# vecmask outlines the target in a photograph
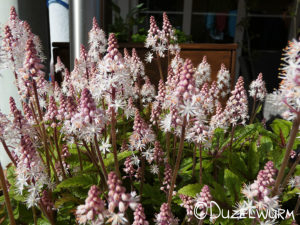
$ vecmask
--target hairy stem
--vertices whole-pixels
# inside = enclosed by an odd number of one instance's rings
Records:
[[[196,154],[197,146],[196,143],[193,149],[193,157],[192,172],[192,177],[194,177],[195,173],[196,159]]]
[[[184,145],[185,131],[186,126],[187,122],[186,116],[185,118],[184,116],[181,132],[180,144],[179,145],[178,153],[175,165],[172,176],[171,185],[169,190],[168,199],[168,203],[170,207],[172,199],[175,184],[177,176],[178,171],[180,166],[181,158],[183,150]]]
[[[97,139],[97,135],[95,133],[94,138],[94,140],[96,148],[98,155],[98,156],[100,163],[105,179],[107,180],[108,175],[107,172],[106,168],[104,164],[104,163],[99,147]]]
[[[14,218],[13,210],[12,209],[10,200],[7,187],[4,173],[1,162],[0,163],[0,177],[1,185],[2,187],[5,200],[6,207],[8,214],[10,222],[10,225],[16,225]]]
[[[17,166],[17,164],[10,151],[7,145],[6,144],[5,140],[1,138],[1,142],[3,146],[3,147],[5,150],[10,159],[14,165],[16,168]]]
[[[162,70],[161,62],[159,54],[155,54],[157,55],[157,61],[160,77],[160,79],[164,81],[164,78]]]
[[[57,133],[57,129],[55,125],[54,130],[54,140],[58,156],[59,162],[61,167],[62,173],[64,179],[66,178],[65,169],[63,165],[62,158],[61,159],[61,154],[58,142]]]
[[[280,184],[284,176],[284,172],[287,165],[290,157],[290,153],[292,149],[294,142],[297,136],[298,131],[300,122],[300,114],[297,114],[297,117],[294,119],[292,128],[290,134],[289,140],[286,146],[286,150],[283,162],[282,163],[276,179],[273,191],[273,195],[277,195],[279,190]]]
[[[49,151],[47,145],[47,140],[45,127],[43,121],[43,117],[42,112],[40,106],[38,94],[37,89],[36,82],[33,80],[32,84],[34,92],[35,101],[38,112],[39,117],[41,124],[42,134],[43,138],[43,142],[46,155],[46,160],[48,176],[51,177],[51,172],[50,165],[49,161],[51,160],[49,155]]]
[[[176,161],[175,160],[176,153],[177,141],[177,137],[175,133],[174,135],[173,139],[174,137],[173,144],[173,149],[172,162]]]
[[[54,218],[53,220],[53,215],[52,213],[48,213],[48,212],[43,203],[42,202],[41,200],[39,204],[39,205],[42,212],[48,219],[51,225],[55,225]]]
[[[115,170],[119,178],[121,179],[121,174],[120,174],[118,161],[117,152],[116,134],[116,114],[114,109],[112,109],[111,116],[111,128],[112,144],[113,150],[114,162]],[[115,96],[116,92],[115,88],[112,88],[112,104],[114,104],[115,100]]]
[[[105,178],[102,172],[101,171],[101,170],[95,159],[96,157],[93,153],[89,148],[87,144],[84,140],[82,140],[83,144],[87,151],[88,155],[88,156],[98,171],[102,182],[104,185],[104,186],[106,185]]]
[[[293,164],[284,180],[282,184],[282,188],[286,188],[285,187],[288,183],[291,177],[295,170],[297,165],[299,164],[300,160],[300,155],[299,155]]]
[[[253,98],[253,103],[251,115],[249,124],[252,124],[254,119],[255,119],[255,115],[256,113],[255,114],[256,110],[256,97],[257,89],[256,92]]]
[[[167,156],[169,163],[170,161],[170,132],[167,132],[166,135],[166,144]]]
[[[203,176],[202,171],[203,173],[202,168],[202,145],[200,142],[199,147],[199,167],[200,165],[199,170],[199,180],[200,186],[202,183],[202,178]]]
[[[144,181],[145,167],[145,159],[142,155],[141,160],[141,175],[140,190],[140,196],[142,196],[143,190]]]
[[[235,127],[233,124],[231,132],[231,136],[229,148],[230,148],[230,152],[232,152],[232,148],[234,136]]]
[[[82,173],[83,170],[83,166],[81,153],[80,149],[78,145],[77,139],[74,137],[74,139],[77,151],[80,164],[80,169]]]
[[[35,207],[33,205],[32,210],[34,222],[34,225],[37,225],[37,219]]]
[[[296,216],[297,216],[300,204],[300,196],[299,196],[294,210],[293,212],[294,212]]]

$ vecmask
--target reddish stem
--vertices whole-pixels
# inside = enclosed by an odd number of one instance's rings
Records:
[[[121,179],[121,174],[120,174],[118,161],[117,152],[116,134],[116,115],[115,110],[116,109],[112,108],[111,117],[111,129],[112,143],[113,151],[114,161],[115,171],[120,179]],[[111,93],[112,104],[116,103],[115,102],[115,99],[116,91],[114,87],[112,87],[112,95]]]
[[[288,143],[287,143],[285,155],[284,159],[282,163],[276,179],[273,191],[273,196],[278,194],[279,188],[282,180],[284,176],[284,172],[287,165],[290,157],[290,153],[292,149],[295,139],[296,139],[299,128],[300,120],[300,113],[298,113],[296,118],[294,120]]]
[[[0,178],[3,194],[4,194],[5,202],[8,214],[10,222],[11,225],[16,225],[16,223],[14,219],[14,216],[10,200],[7,187],[4,173],[1,162],[0,163]]]
[[[102,170],[106,180],[107,180],[107,176],[108,177],[107,171],[105,167],[104,163],[99,147],[97,139],[97,135],[95,133],[94,140],[95,144],[98,155],[98,156]]]
[[[181,131],[181,135],[179,147],[178,153],[174,170],[172,176],[171,185],[169,190],[168,201],[169,207],[171,204],[172,198],[175,184],[181,160],[181,158],[183,150],[184,145],[185,131],[186,126],[187,122],[186,116],[185,118],[184,116],[183,123]]]
[[[7,154],[14,165],[16,168],[17,166],[17,164],[10,151],[7,145],[6,144],[5,140],[1,139],[1,142]]]

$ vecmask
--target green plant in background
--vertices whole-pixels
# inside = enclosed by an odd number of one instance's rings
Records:
[[[145,17],[140,14],[147,9],[143,7],[143,3],[136,5],[134,8],[130,9],[129,13],[127,14],[125,19],[122,18],[120,13],[121,11],[120,7],[113,3],[112,4],[112,9],[114,13],[114,22],[109,28],[109,32],[114,32],[120,42],[130,42],[131,40],[133,29],[134,27],[144,23]]]
[[[180,43],[188,43],[192,42],[192,37],[191,35],[187,35],[182,31],[178,29],[175,29],[175,34],[177,37],[177,42]]]
[[[131,40],[136,43],[144,43],[147,37],[147,31],[143,28],[142,28],[138,30],[138,33],[132,35]],[[177,40],[176,43],[188,43],[192,42],[192,37],[191,35],[187,35],[182,31],[178,29],[175,29],[175,35],[177,36]],[[174,43],[172,40],[171,43]]]
[[[141,28],[141,30],[140,28],[136,34],[132,34],[131,39],[134,43],[144,43],[146,39],[147,35],[147,31],[143,28]]]

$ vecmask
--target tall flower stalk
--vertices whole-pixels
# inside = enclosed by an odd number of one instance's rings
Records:
[[[4,173],[1,162],[0,163],[0,178],[2,189],[4,195],[5,201],[5,203],[9,217],[10,224],[12,225],[16,225],[15,218],[14,220],[14,215],[11,204],[9,195],[7,189],[6,181]]]
[[[286,145],[285,155],[279,170],[273,190],[273,194],[276,195],[280,188],[281,183],[283,179],[285,170],[287,166],[290,154],[294,143],[299,131],[300,119],[300,103],[299,99],[300,89],[300,76],[299,72],[300,64],[299,53],[299,49],[300,43],[295,40],[289,43],[289,45],[286,49],[286,52],[284,56],[284,62],[281,77],[283,80],[280,85],[279,89],[272,94],[273,104],[275,107],[279,107],[283,110],[282,116],[289,120],[293,120],[292,128],[289,135],[289,139]]]

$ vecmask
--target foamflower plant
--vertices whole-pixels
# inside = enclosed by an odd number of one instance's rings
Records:
[[[145,68],[144,62],[136,49],[119,49],[115,33],[105,34],[94,18],[87,46],[80,46],[80,56],[74,61],[74,68],[70,71],[59,57],[54,71],[62,73],[62,82],[46,80],[44,57],[39,38],[33,34],[28,23],[19,19],[13,7],[8,22],[1,27],[0,43],[0,69],[11,69],[20,98],[9,98],[10,113],[6,115],[0,112],[0,141],[11,162],[6,168],[0,167],[0,224],[88,224],[92,225],[111,224],[116,225],[127,224],[140,225],[213,224],[296,224],[296,217],[300,204],[299,192],[300,188],[299,167],[300,158],[298,154],[300,113],[299,108],[300,73],[299,66],[299,42],[295,40],[289,43],[283,58],[284,62],[280,76],[282,80],[279,89],[270,95],[271,103],[283,113],[271,121],[260,120],[260,110],[267,93],[262,73],[247,88],[241,75],[234,84],[228,69],[222,63],[216,76],[212,76],[210,61],[214,59],[204,56],[199,65],[194,65],[190,59],[181,57],[176,35],[166,13],[163,13],[162,27],[158,26],[154,17],[150,16],[150,26],[145,46],[148,50],[145,61],[158,68],[159,83],[155,84]],[[261,213],[266,213],[272,210],[284,211],[293,209],[295,213],[276,218],[260,217]],[[218,215],[221,209],[241,216],[238,221]],[[249,98],[253,98],[252,110],[248,104]],[[167,66],[162,66],[162,58],[166,58]]]

